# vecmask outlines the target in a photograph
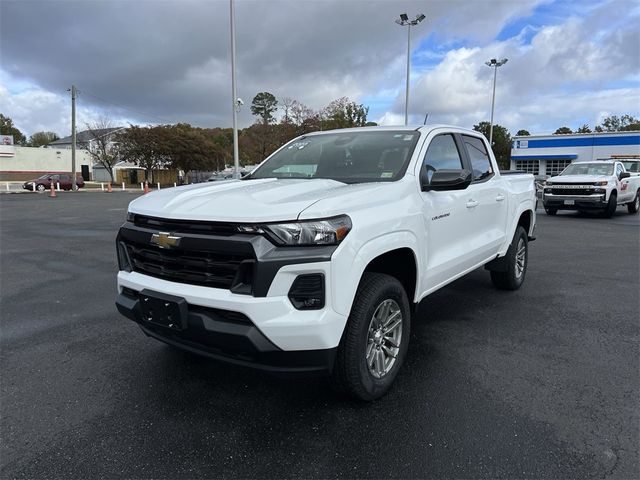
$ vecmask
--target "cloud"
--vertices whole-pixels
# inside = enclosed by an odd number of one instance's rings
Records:
[[[526,34],[472,48],[462,47],[449,50],[438,64],[417,76],[412,84],[411,114],[414,122],[421,121],[427,111],[431,120],[468,126],[490,118],[493,71],[483,64],[487,59],[507,57],[510,61],[498,70],[498,82],[495,121],[506,126],[513,131],[523,128],[541,133],[547,133],[562,125],[577,127],[587,122],[592,126],[602,118],[601,111],[638,114],[640,110],[640,90],[637,73],[640,69],[640,34],[637,29],[638,13],[620,18],[616,5],[606,4],[596,8],[588,9],[585,16],[564,18],[562,23],[540,27],[531,38],[527,29]],[[404,108],[404,96],[398,95],[391,111],[380,116],[381,123],[392,117],[388,114],[402,112]],[[610,84],[624,82],[616,88]]]
[[[518,129],[530,123],[545,128],[565,121],[568,110],[582,117],[593,114],[588,101],[578,110],[559,109],[546,102],[546,114],[523,108],[554,98],[586,98],[586,92],[619,91],[632,96],[637,95],[638,69],[637,7],[620,16],[620,8],[630,2],[585,3],[579,16],[566,16],[576,7],[561,0],[442,2],[404,1],[278,0],[274,1],[236,0],[238,94],[248,104],[256,93],[267,90],[279,97],[292,97],[316,109],[343,95],[371,105],[370,119],[385,122],[403,122],[406,32],[392,22],[403,10],[412,15],[423,11],[428,19],[412,30],[415,68],[412,79],[412,117],[421,123],[426,111],[430,120],[469,125],[489,117],[492,74],[483,61],[498,55],[510,57],[509,63],[499,71],[496,120]],[[228,2],[223,0],[177,2],[31,0],[0,2],[0,42],[2,49],[0,77],[2,108],[26,134],[45,128],[62,134],[69,130],[69,109],[67,89],[73,82],[80,90],[79,117],[89,120],[106,114],[120,122],[149,123],[186,122],[201,126],[231,126]],[[247,106],[240,114],[241,127],[254,121]],[[552,22],[545,23],[549,14],[557,9]],[[614,103],[614,95],[604,95]]]
[[[140,122],[178,121],[207,126],[229,126],[231,117],[229,51],[228,1],[154,2],[120,1],[34,1],[25,2],[0,2],[0,30],[4,79],[27,80],[41,90],[62,97],[73,82],[84,93],[83,104]],[[380,90],[396,89],[402,80],[406,36],[393,21],[402,10],[412,14],[424,11],[429,18],[412,34],[416,45],[435,29],[443,39],[452,40],[462,35],[483,42],[497,34],[503,23],[530,13],[540,1],[493,1],[491,10],[480,6],[480,2],[461,3],[410,1],[405,2],[316,0],[264,1],[237,0],[236,5],[238,61],[238,92],[247,102],[259,91],[272,91],[278,96],[292,97],[318,109],[333,99],[345,95],[359,100]],[[240,115],[241,124],[246,125],[253,120],[246,108]],[[30,132],[37,120],[34,116],[21,127]]]

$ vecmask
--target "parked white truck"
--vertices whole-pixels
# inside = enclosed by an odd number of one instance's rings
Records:
[[[529,244],[536,224],[534,178],[528,174],[501,175],[486,139],[478,132],[447,126],[416,127],[372,127],[313,133],[299,137],[280,148],[247,177],[235,180],[187,186],[157,191],[134,200],[116,240],[119,263],[117,309],[138,324],[146,335],[183,349],[240,365],[247,365],[274,373],[329,374],[337,387],[360,399],[371,400],[383,395],[393,383],[407,351],[413,307],[424,297],[483,265],[498,288],[512,290],[520,288],[527,270]]]
[[[543,196],[543,204],[547,214],[554,215],[560,210],[601,211],[608,218],[613,216],[618,205],[626,205],[629,213],[634,215],[640,208],[640,176],[634,175],[627,171],[622,161],[601,160],[603,161],[577,162],[571,164],[557,176],[549,178],[544,185]]]

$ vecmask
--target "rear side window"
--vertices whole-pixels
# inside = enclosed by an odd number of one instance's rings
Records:
[[[426,170],[427,177],[430,181],[432,176],[435,171],[445,169],[454,169],[459,170],[463,168],[461,158],[454,140],[453,135],[449,134],[443,134],[433,138],[425,155],[423,166]]]
[[[463,142],[472,165],[474,179],[475,181],[484,179],[491,175],[493,171],[487,150],[484,143],[480,138],[471,136],[463,135]]]

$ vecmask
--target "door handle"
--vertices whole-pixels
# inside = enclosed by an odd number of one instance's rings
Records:
[[[468,200],[466,204],[466,207],[469,208],[475,208],[479,203],[478,201],[472,200]]]
[[[498,194],[496,197],[496,201],[501,202],[499,201],[503,201],[505,200],[505,196],[502,194]]]

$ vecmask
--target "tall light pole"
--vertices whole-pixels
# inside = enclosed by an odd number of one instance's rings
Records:
[[[507,63],[508,59],[504,58],[500,60],[494,58],[484,63],[488,66],[494,68],[494,72],[493,91],[491,113],[490,129],[490,133],[489,142],[492,147],[493,122],[494,116],[495,96],[496,88],[497,68]]]
[[[72,139],[71,148],[72,172],[72,191],[75,191],[77,182],[76,175],[76,104],[77,90],[74,84],[70,89],[66,90],[71,92],[71,135]]]
[[[238,179],[240,176],[238,142],[237,117],[239,104],[237,96],[235,63],[236,59],[235,30],[235,19],[234,0],[230,0],[230,21],[231,43],[231,59],[232,81],[232,102],[233,124],[233,141],[234,163],[234,178]]]
[[[423,14],[417,15],[415,19],[410,21],[406,13],[400,14],[400,18],[394,21],[399,25],[408,27],[407,48],[406,83],[405,104],[405,125],[409,124],[408,123],[409,89],[410,81],[410,60],[411,52],[410,48],[411,34],[411,27],[418,24],[427,17]]]

